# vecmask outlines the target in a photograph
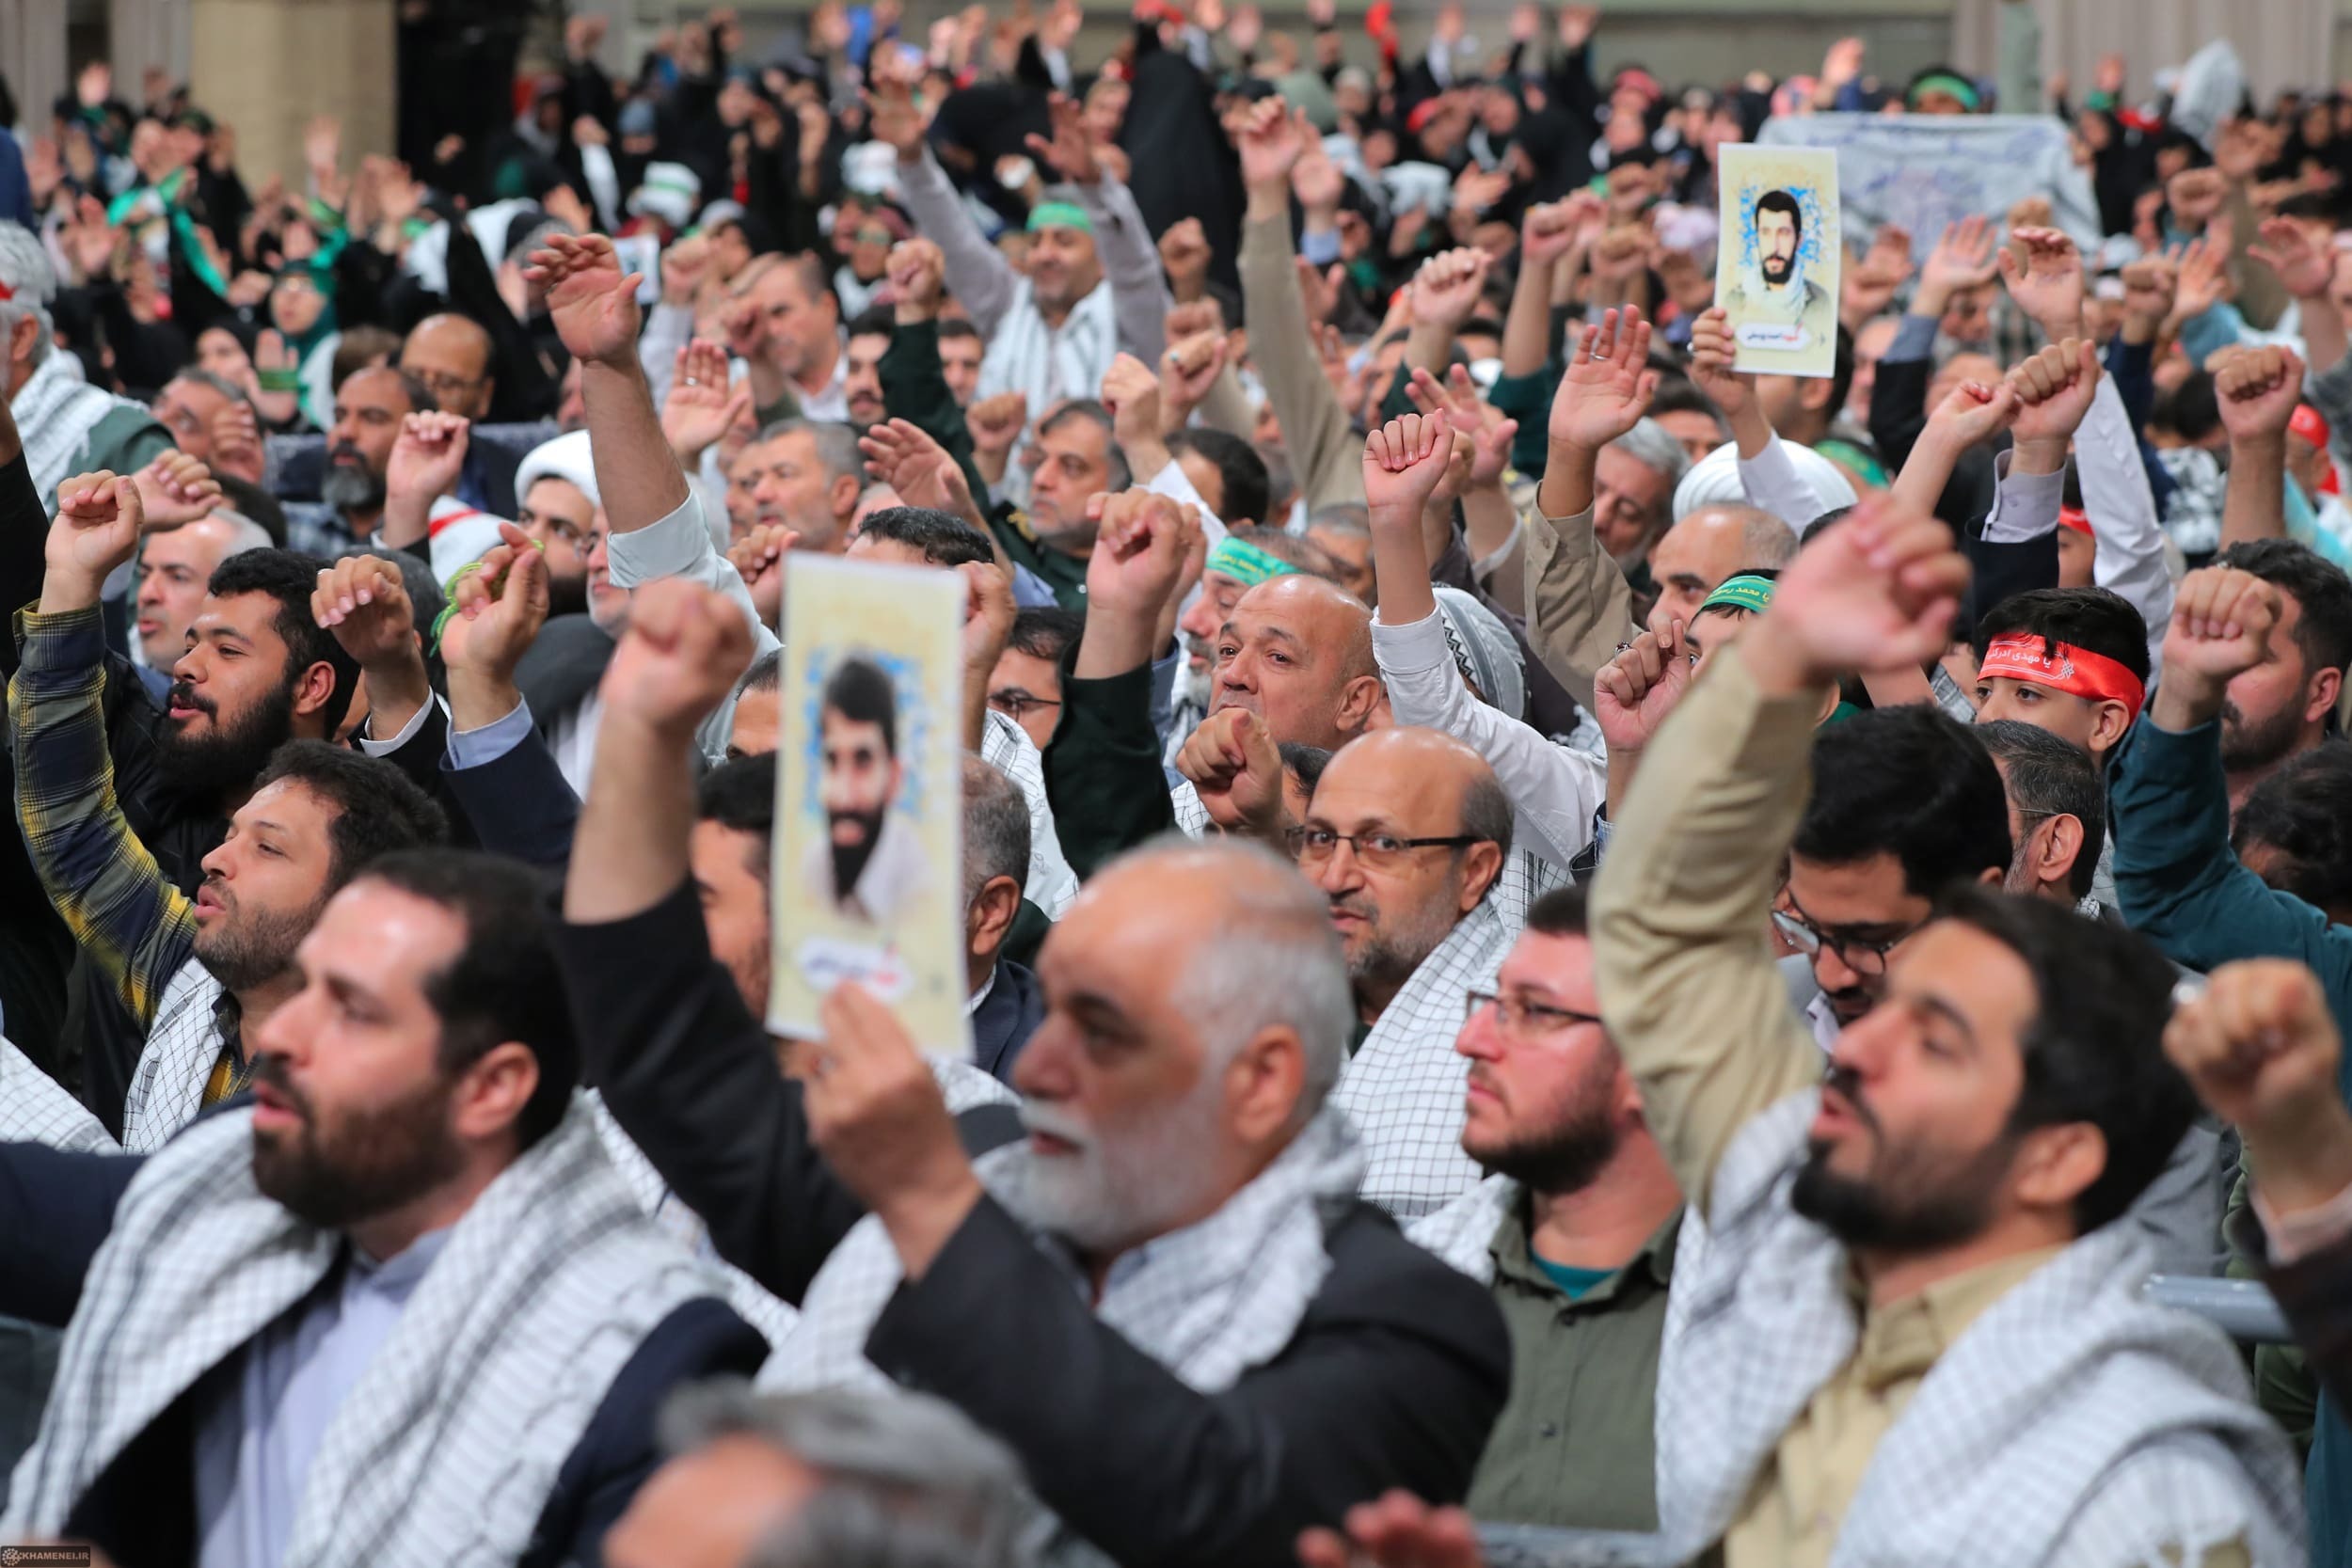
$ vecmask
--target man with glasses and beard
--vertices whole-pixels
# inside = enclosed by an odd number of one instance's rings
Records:
[[[1482,1519],[1593,1529],[1655,1530],[1654,1390],[1683,1199],[1675,1177],[1643,1118],[1642,1099],[1598,1016],[1584,890],[1565,887],[1538,897],[1490,992],[1477,992],[1454,1050],[1468,1062],[1463,1150],[1490,1174],[1479,1186],[1409,1227],[1410,1238],[1487,1286],[1512,1332],[1512,1393],[1483,1454],[1466,1505]]]
[[[826,680],[820,708],[820,795],[829,832],[823,844],[813,844],[803,867],[803,886],[846,917],[883,926],[921,895],[930,877],[917,840],[890,812],[904,782],[904,765],[897,753],[897,700],[890,674],[874,660],[852,656],[842,659]]]
[[[1802,857],[1807,756],[1819,789],[1832,787],[1812,733],[1824,689],[1845,675],[1931,660],[1946,646],[1968,570],[1941,524],[1894,499],[1867,504],[1801,553],[1763,614],[1662,727],[1594,889],[1595,978],[1609,1028],[1641,1092],[1645,1115],[1693,1210],[1680,1242],[1657,1404],[1659,1515],[1678,1560],[1719,1547],[1727,1564],[1929,1560],[1963,1539],[1979,1560],[2003,1562],[2294,1561],[2302,1552],[2300,1479],[2284,1439],[2252,1405],[2236,1352],[2213,1326],[2139,1298],[2155,1253],[2125,1216],[2189,1130],[2196,1101],[2161,1052],[2175,976],[2158,953],[2131,933],[1963,878],[1941,886],[1925,923],[1870,944],[1894,959],[1875,983],[1876,1003],[1836,1036],[1824,1084],[1820,1046],[1785,1012],[1783,984],[1756,940],[1792,837]],[[1902,862],[1883,849],[1863,864],[1895,885]],[[1844,921],[1816,910],[1806,929],[1826,937]],[[1997,776],[1989,805],[2006,841]]]
[[[646,1215],[604,1154],[591,1111],[575,1097],[579,1055],[552,958],[539,879],[520,865],[479,854],[430,849],[381,858],[329,900],[297,950],[284,994],[253,1031],[253,1093],[142,1159],[0,1143],[0,1307],[68,1328],[55,1397],[0,1527],[12,1539],[84,1539],[114,1561],[307,1562],[336,1568],[391,1561],[481,1560],[543,1567],[599,1560],[601,1537],[658,1462],[654,1413],[680,1382],[753,1369],[765,1343],[717,1297],[716,1278]]]

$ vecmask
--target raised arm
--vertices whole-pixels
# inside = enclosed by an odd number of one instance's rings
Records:
[[[1803,813],[1814,722],[1830,682],[1864,668],[1917,667],[1944,651],[1966,580],[1966,567],[1941,524],[1889,499],[1870,502],[1807,547],[1780,578],[1771,609],[1750,627],[1717,673],[1695,685],[1657,737],[1593,890],[1597,989],[1622,1057],[1643,1090],[1645,1116],[1691,1200],[1707,1209],[1722,1156],[1752,1117],[1820,1078],[1821,1055],[1792,1013],[1763,933],[1785,854]]]
[[[981,236],[953,185],[930,151],[923,118],[905,84],[885,80],[867,94],[872,136],[897,150],[901,197],[919,231],[946,253],[956,293],[981,333],[992,336],[1016,297],[1019,278],[1010,262]]]
[[[1163,277],[1159,251],[1129,189],[1097,159],[1080,103],[1060,92],[1049,95],[1048,106],[1053,134],[1051,140],[1032,134],[1027,139],[1031,151],[1076,187],[1080,202],[1092,223],[1098,257],[1112,292],[1120,348],[1148,362],[1156,361],[1164,347],[1164,318],[1173,301]]]
[[[170,882],[125,819],[116,792],[102,701],[106,673],[99,595],[105,578],[135,551],[142,520],[140,499],[133,481],[103,471],[68,480],[59,486],[59,515],[49,530],[40,605],[20,616],[19,668],[9,687],[10,742],[15,761],[17,818],[35,869],[60,916],[142,1030],[151,1023],[165,986],[194,951],[194,904]]]
[[[1702,314],[1693,325],[1692,340],[1693,379],[1724,413],[1734,433],[1739,474],[1747,501],[1778,516],[1798,533],[1832,506],[1797,470],[1756,396],[1756,376],[1734,370],[1736,352],[1727,311],[1719,306]]]
[[[2222,548],[2252,539],[2282,537],[2285,533],[2286,429],[2301,395],[2304,367],[2292,350],[2280,347],[2237,349],[2225,356],[2215,372],[2217,396],[2230,438],[2231,457],[2223,515]]]
[[[691,499],[684,475],[665,436],[638,353],[641,314],[635,296],[642,278],[623,272],[609,239],[599,235],[552,235],[547,247],[532,254],[526,271],[530,280],[546,290],[549,311],[564,347],[581,363],[581,388],[600,499],[613,535],[643,529],[672,515]]]

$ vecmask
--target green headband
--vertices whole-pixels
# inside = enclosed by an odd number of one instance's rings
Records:
[[[1254,586],[1277,576],[1297,573],[1301,568],[1279,559],[1260,547],[1229,535],[1214,547],[1206,559],[1204,569],[1217,572],[1247,586]]]
[[[1033,233],[1049,227],[1070,228],[1088,234],[1094,232],[1092,221],[1084,209],[1073,203],[1059,201],[1046,201],[1031,210],[1026,226],[1027,232]]]
[[[1726,579],[1706,597],[1695,613],[1701,614],[1717,608],[1738,609],[1760,614],[1769,607],[1774,587],[1772,579],[1754,575],[1738,575]]]
[[[1977,88],[1964,78],[1950,72],[1934,72],[1921,78],[1913,85],[1907,96],[1907,105],[1915,108],[1921,97],[1928,92],[1940,91],[1958,99],[1968,112],[1975,113],[1980,109],[1981,100]]]
[[[1845,439],[1833,437],[1816,442],[1813,450],[1851,469],[1875,488],[1887,488],[1890,482],[1883,465],[1858,445]]]

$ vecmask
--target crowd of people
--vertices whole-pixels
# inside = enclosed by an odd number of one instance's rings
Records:
[[[0,150],[0,589],[12,833],[0,863],[0,1542],[79,1541],[123,1568],[456,1561],[652,1568],[1009,1568],[1050,1562],[1475,1568],[1520,1526],[1558,1561],[2352,1565],[2352,529],[2337,465],[2352,461],[2352,96],[2249,96],[2225,42],[2157,82],[2035,80],[2029,4],[2004,4],[2003,73],[1881,79],[1854,40],[1808,72],[1670,87],[1671,60],[1596,71],[1597,8],[1518,6],[1483,40],[1454,3],[1407,46],[1390,6],[1287,35],[1244,0],[1145,1],[1107,58],[1085,58],[1075,0],[938,21],[830,0],[757,58],[731,12],[682,24],[615,78],[597,21],[575,18],[508,131],[411,169],[312,125],[298,182],[241,179],[234,133],[158,75],[128,103],[102,65]],[[961,577],[961,945],[969,1056],[927,1056],[885,1001],[845,983],[808,1038],[768,1029],[780,780],[787,578],[817,554]],[[1993,115],[2067,150],[2042,191],[1919,233],[1850,223],[1831,376],[1744,372],[1715,276],[1721,149],[1863,118]],[[2151,1289],[2153,1280],[2259,1279],[2280,1323],[2245,1341]]]

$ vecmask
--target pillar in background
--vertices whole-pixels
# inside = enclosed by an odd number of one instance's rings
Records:
[[[37,135],[48,135],[51,104],[71,87],[67,74],[66,7],[57,0],[0,0],[0,69],[17,101],[20,121]]]
[[[107,0],[109,55],[119,95],[133,104],[144,102],[143,74],[150,69],[161,70],[173,83],[186,79],[189,62],[189,7],[186,0]]]
[[[395,0],[186,0],[190,25],[190,79],[195,102],[237,131],[239,170],[250,186],[278,174],[294,192],[304,189],[303,133],[313,117],[326,113],[341,119],[346,172],[363,152],[389,152],[394,145],[396,85]]]

